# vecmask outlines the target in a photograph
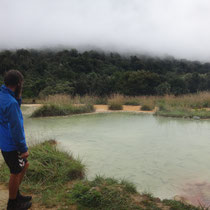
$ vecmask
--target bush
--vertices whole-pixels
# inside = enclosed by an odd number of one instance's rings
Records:
[[[140,109],[143,111],[151,111],[155,108],[149,105],[143,105]]]
[[[123,110],[123,105],[118,103],[111,103],[108,108],[110,109],[108,110]]]
[[[31,117],[39,117],[56,116],[62,116],[76,114],[89,113],[94,111],[94,109],[93,105],[83,105],[79,106],[69,105],[55,105],[51,104],[53,105],[45,105],[36,110],[35,111],[32,115]]]

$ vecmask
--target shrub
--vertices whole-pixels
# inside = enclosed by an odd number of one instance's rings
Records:
[[[123,109],[123,105],[118,103],[111,103],[108,108],[110,109],[108,110],[122,110]]]
[[[34,111],[34,112],[31,117],[39,117],[56,116],[62,116],[76,114],[89,113],[94,111],[94,109],[93,105],[82,105],[78,106],[70,105],[63,106],[55,105],[51,104],[53,105],[45,105]]]
[[[140,109],[143,111],[151,111],[155,108],[149,105],[143,105]]]

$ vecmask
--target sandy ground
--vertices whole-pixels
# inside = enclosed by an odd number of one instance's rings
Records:
[[[4,185],[0,185],[0,208],[1,210],[6,209],[6,205],[8,200],[8,190]]]
[[[123,110],[115,110],[117,111],[110,110],[108,109],[108,105],[94,105],[94,107],[97,113],[98,112],[134,112],[145,113],[149,113],[154,114],[156,110],[156,107],[154,110],[150,111],[142,111],[140,110],[141,106],[124,105],[123,106]],[[24,107],[35,107],[37,108],[43,106],[43,104],[23,104]],[[76,106],[78,106],[81,104],[76,104]]]
[[[44,105],[42,104],[21,104],[24,105],[26,107],[39,107]]]
[[[8,198],[8,189],[5,185],[1,184],[0,185],[0,210],[6,210]],[[32,207],[29,209],[34,210],[49,210],[49,208],[48,208],[43,207],[38,204],[32,204]],[[51,210],[55,210],[58,208],[50,208]]]
[[[98,112],[130,112],[145,113],[154,114],[156,110],[156,107],[154,110],[150,111],[142,111],[140,110],[141,106],[135,106],[127,105],[123,105],[123,110],[115,110],[117,111],[110,110],[108,109],[108,105],[94,105],[94,107],[97,113]]]
[[[95,111],[96,112],[90,113],[84,113],[86,114],[103,113],[121,112],[128,112],[141,113],[154,114],[157,110],[157,106],[154,110],[150,111],[141,111],[141,106],[124,105],[123,106],[123,110],[110,110],[108,109],[108,105],[94,105]],[[30,115],[38,108],[44,105],[42,104],[23,104],[24,107],[30,107],[30,109],[25,110],[23,114]],[[75,106],[81,106],[81,104],[75,104]]]

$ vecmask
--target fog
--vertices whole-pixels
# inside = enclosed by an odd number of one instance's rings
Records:
[[[115,51],[125,53],[144,53],[161,56],[170,55],[180,58],[206,60],[210,61],[210,0],[0,0],[0,49],[35,48],[47,48],[54,47],[88,49],[95,48],[110,51]]]

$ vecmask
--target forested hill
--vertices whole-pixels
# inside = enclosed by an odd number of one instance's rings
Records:
[[[57,51],[37,50],[29,50],[22,49],[15,51],[4,51],[0,52],[0,82],[2,83],[4,72],[10,69],[18,69],[25,75],[24,94],[25,97],[35,97],[58,93],[77,94],[83,95],[86,94],[103,96],[113,93],[119,93],[127,95],[154,95],[173,94],[177,95],[187,93],[193,93],[199,91],[210,90],[210,63],[201,63],[197,61],[179,60],[172,57],[161,58],[145,56],[125,56],[115,53],[105,53],[94,51],[88,51],[81,53],[74,49],[70,50]]]

